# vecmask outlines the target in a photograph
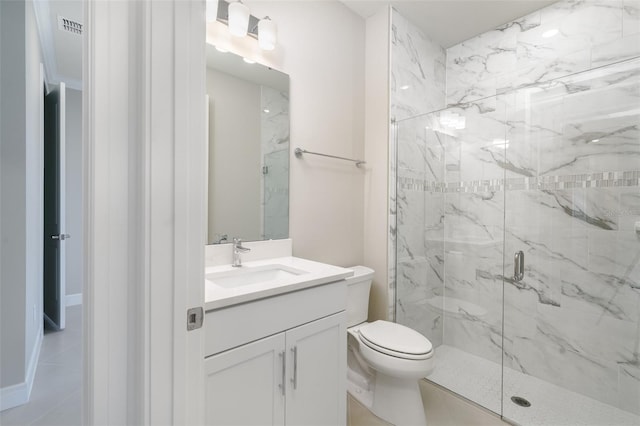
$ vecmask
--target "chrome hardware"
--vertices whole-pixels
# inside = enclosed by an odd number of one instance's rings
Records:
[[[187,314],[187,330],[189,331],[201,328],[203,324],[204,314],[202,306],[188,309]]]
[[[294,359],[293,362],[294,363],[293,368],[293,376],[291,380],[291,381],[293,385],[293,389],[297,389],[297,348],[295,345],[291,350],[293,354]]]
[[[286,355],[285,351],[283,351],[279,353],[279,355],[282,359],[282,371],[281,382],[278,386],[281,388],[281,392],[284,397],[285,393],[285,384],[286,378],[285,380],[286,364],[285,359]]]
[[[294,151],[295,156],[298,158],[302,158],[303,154],[309,154],[327,157],[337,159],[343,160],[351,162],[354,162],[357,167],[359,167],[363,164],[366,164],[366,161],[338,156],[309,151],[301,148],[296,148]]]
[[[63,241],[71,238],[71,235],[69,234],[61,234],[57,235],[53,235],[52,234],[51,239],[55,240],[59,240]]]
[[[247,252],[251,250],[250,248],[243,247],[242,244],[242,240],[238,238],[234,238],[233,241],[233,261],[232,266],[235,267],[240,267],[242,266],[241,257],[241,253]]]
[[[517,282],[521,281],[524,277],[524,255],[523,251],[519,251],[515,253],[514,260],[514,280]]]

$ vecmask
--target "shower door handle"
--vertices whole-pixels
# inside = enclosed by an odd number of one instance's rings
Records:
[[[521,281],[524,277],[524,255],[523,251],[519,251],[515,253],[514,260],[514,280],[517,282]]]

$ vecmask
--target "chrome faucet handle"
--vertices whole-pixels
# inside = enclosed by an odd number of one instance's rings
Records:
[[[242,246],[242,240],[239,238],[234,238],[234,249],[237,251],[242,252],[246,252],[251,251],[251,249],[246,247]]]
[[[238,238],[233,238],[233,261],[232,266],[235,267],[240,267],[242,266],[241,253],[250,251],[251,249],[242,246],[242,240]]]

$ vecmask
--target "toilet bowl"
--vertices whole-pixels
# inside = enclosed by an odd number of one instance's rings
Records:
[[[348,363],[348,392],[379,417],[397,426],[426,425],[426,421],[418,381],[432,372],[434,350],[429,340],[417,332],[402,325],[386,321],[367,322],[368,300],[373,271],[365,267],[358,266],[350,268],[354,271],[354,276],[347,279]]]

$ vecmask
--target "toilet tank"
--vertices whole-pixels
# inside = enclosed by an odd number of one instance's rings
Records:
[[[348,268],[354,271],[354,276],[346,278],[347,284],[347,328],[367,321],[368,317],[369,297],[372,280],[374,273],[372,269],[362,266],[355,266]]]

